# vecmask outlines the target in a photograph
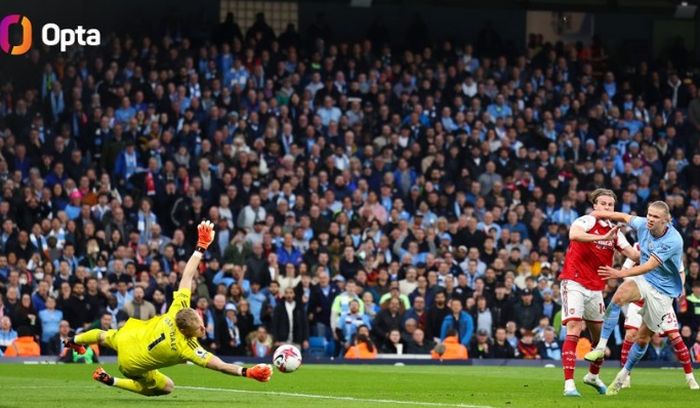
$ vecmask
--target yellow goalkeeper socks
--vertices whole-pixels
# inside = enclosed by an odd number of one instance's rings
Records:
[[[95,329],[82,333],[76,336],[74,340],[75,343],[84,345],[89,344],[94,344],[99,343],[101,335],[103,331],[99,329]]]

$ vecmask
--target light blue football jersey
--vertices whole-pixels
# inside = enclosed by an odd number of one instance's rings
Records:
[[[683,245],[683,240],[680,234],[673,226],[669,224],[666,233],[659,237],[654,237],[650,232],[646,224],[646,218],[640,217],[633,217],[629,225],[637,231],[637,237],[640,247],[641,255],[640,264],[646,263],[652,255],[661,262],[661,265],[653,270],[643,275],[649,284],[651,285],[661,293],[674,298],[679,296],[682,291],[682,282],[681,277]]]

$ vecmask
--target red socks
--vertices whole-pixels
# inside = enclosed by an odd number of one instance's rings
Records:
[[[603,363],[603,358],[601,358],[590,364],[589,371],[591,374],[598,375],[600,371],[601,367]]]
[[[579,337],[574,335],[567,335],[562,349],[562,365],[564,370],[564,374],[565,380],[570,380],[574,379],[574,374],[576,359],[576,349]]]
[[[693,372],[690,356],[687,346],[684,343],[682,337],[678,336],[672,340],[671,344],[672,344],[676,355],[679,362],[683,365],[684,371],[687,375]]]

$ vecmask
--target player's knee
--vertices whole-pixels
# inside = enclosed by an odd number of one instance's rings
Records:
[[[174,383],[168,376],[163,379],[158,379],[155,384],[147,389],[148,392],[144,395],[151,396],[158,396],[167,395],[173,392],[174,388]]]
[[[625,334],[625,341],[632,342],[635,340],[637,332],[637,330],[634,330],[628,329]]]
[[[620,290],[618,290],[614,295],[611,301],[611,302],[620,307],[624,306],[624,291]]]
[[[577,321],[573,320],[566,323],[566,326],[567,334],[572,335],[579,336],[583,329],[582,326],[583,326],[581,321]]]
[[[157,389],[153,389],[146,395],[149,396],[161,396],[170,394],[173,390],[173,387],[165,387],[163,388]]]
[[[144,394],[149,397],[155,397],[160,396],[167,395],[171,393],[171,391],[164,389],[152,389],[148,393]]]

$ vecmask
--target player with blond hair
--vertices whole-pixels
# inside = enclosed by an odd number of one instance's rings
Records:
[[[263,382],[269,381],[272,371],[268,364],[259,364],[249,368],[227,363],[202,348],[197,339],[205,335],[205,326],[200,316],[190,307],[191,289],[195,275],[204,253],[213,241],[215,233],[213,223],[203,220],[198,226],[198,242],[195,250],[185,266],[178,289],[173,295],[173,301],[166,314],[144,321],[131,318],[120,330],[90,330],[66,341],[65,346],[84,354],[86,345],[98,343],[116,350],[119,369],[125,378],[114,377],[100,367],[93,374],[93,378],[101,383],[148,396],[166,395],[174,390],[174,382],[157,369],[187,362],[231,375],[247,377]]]
[[[606,314],[603,337],[607,338],[618,321],[620,308],[626,304],[643,300],[644,304],[640,310],[642,321],[634,344],[629,351],[626,363],[608,387],[606,395],[617,395],[627,380],[633,368],[646,352],[653,333],[663,331],[672,308],[673,299],[682,293],[682,264],[683,240],[680,234],[671,224],[670,208],[664,201],[656,201],[649,205],[646,218],[622,213],[605,211],[594,211],[593,215],[628,224],[636,231],[640,249],[640,264],[624,270],[618,270],[608,266],[599,267],[599,275],[605,279],[616,279],[633,277],[624,281],[616,291]],[[585,356],[591,360],[602,354],[601,349],[597,348]]]
[[[667,337],[673,349],[678,361],[682,365],[685,375],[686,383],[691,390],[700,390],[699,386],[694,376],[690,353],[679,332],[679,326],[674,307],[669,307],[661,327],[657,332]],[[626,365],[629,351],[634,344],[643,321],[641,311],[644,305],[644,300],[627,304],[624,323],[625,333],[624,340],[621,351],[621,365]],[[606,352],[608,337],[612,332],[607,326],[611,326],[613,322],[606,321],[599,341],[595,348],[584,357],[588,360],[594,360]],[[627,270],[639,264],[629,257],[623,264],[622,269]],[[621,388],[631,388],[631,375],[628,375]],[[681,268],[681,276],[683,284],[685,284],[685,271]],[[639,251],[639,243],[634,244],[635,250]],[[618,306],[613,304],[610,309]],[[634,278],[625,278],[629,280]]]

